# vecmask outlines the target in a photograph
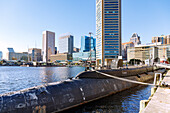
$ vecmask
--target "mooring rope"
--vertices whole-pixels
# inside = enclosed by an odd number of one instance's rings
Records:
[[[98,73],[106,76],[112,78],[117,79],[123,81],[134,83],[143,85],[147,85],[156,86],[154,84],[141,82],[128,79],[122,78],[115,76],[104,73],[97,71],[96,72]]]

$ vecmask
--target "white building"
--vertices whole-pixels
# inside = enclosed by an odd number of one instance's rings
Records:
[[[59,53],[61,53],[72,54],[73,52],[73,44],[74,40],[73,42],[73,36],[71,35],[67,35],[59,37],[58,46],[59,44]]]
[[[8,49],[7,56],[7,60],[23,60],[28,61],[29,54],[27,53],[29,52],[15,52],[13,48],[6,48]]]
[[[29,48],[28,51],[28,55],[29,53],[30,57],[29,61],[37,61],[35,62],[40,61],[42,60],[41,55],[41,49],[35,48]]]
[[[157,42],[159,43],[153,43],[143,44],[137,45],[134,47],[128,48],[127,53],[127,60],[130,61],[132,59],[138,59],[142,61],[144,61],[148,59],[154,59],[152,60],[167,58],[165,59],[170,58],[170,45],[166,44],[168,45],[161,45],[161,42]]]
[[[43,34],[43,40],[42,49],[43,61],[46,62],[50,61],[50,55],[56,54],[55,53],[55,32],[48,31],[44,31]]]

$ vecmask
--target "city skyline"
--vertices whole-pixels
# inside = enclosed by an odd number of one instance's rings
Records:
[[[0,8],[0,13],[2,17],[0,20],[0,51],[3,51],[3,56],[5,51],[7,51],[7,47],[14,47],[16,52],[24,51],[28,51],[28,47],[31,48],[36,46],[38,48],[42,48],[42,38],[41,40],[42,35],[42,31],[47,30],[56,32],[56,46],[57,44],[59,35],[67,32],[71,32],[75,38],[75,47],[80,47],[81,36],[88,35],[88,32],[93,32],[95,38],[96,38],[95,25],[96,18],[95,17],[95,4],[96,0],[91,0],[81,1],[77,0],[69,1],[64,0],[50,1],[51,2],[45,1],[24,1],[18,0],[14,1],[6,0],[0,0],[1,7]],[[127,42],[133,33],[138,33],[141,37],[142,43],[151,42],[152,36],[159,36],[162,34],[166,35],[170,34],[169,30],[170,26],[168,22],[170,7],[169,9],[168,4],[170,1],[166,0],[161,1],[157,0],[142,0],[138,1],[132,0],[122,0],[122,42]],[[43,15],[47,13],[47,17]],[[83,7],[81,6],[89,6],[87,7]]]

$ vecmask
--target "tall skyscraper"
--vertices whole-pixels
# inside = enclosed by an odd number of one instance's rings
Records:
[[[3,55],[1,50],[0,53],[0,60],[2,60],[2,55]]]
[[[92,37],[84,36],[82,36],[81,39],[81,52],[87,52],[91,50],[89,49],[96,51],[96,39]],[[91,44],[90,45],[90,43],[91,43]]]
[[[81,47],[80,52],[74,53],[73,54],[73,60],[76,61],[90,61],[94,62],[96,59],[96,39],[92,37],[84,36],[82,36],[81,39]]]
[[[116,58],[118,58],[119,55],[121,55],[121,0],[96,0],[96,28],[97,42],[96,47],[97,45],[96,52],[96,59],[97,67],[100,63],[103,67],[103,65],[110,65],[112,60]]]
[[[55,32],[48,31],[44,31],[43,34],[43,40],[42,49],[43,61],[46,62],[50,61],[50,55],[56,54],[55,53]]]
[[[134,43],[134,45],[138,45],[141,44],[140,37],[140,35],[139,37],[137,33],[134,33],[130,39],[131,40],[129,41]]]
[[[73,36],[71,35],[66,35],[59,37],[59,42],[58,40],[59,44],[58,42],[59,46],[59,53],[61,53],[72,54],[73,52],[73,44],[74,40],[73,42]]]

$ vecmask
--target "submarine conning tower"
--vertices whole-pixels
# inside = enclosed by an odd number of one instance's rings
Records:
[[[133,68],[135,67],[131,68],[127,68],[113,69],[109,69],[97,70],[97,71],[108,74],[115,76],[122,77],[136,76],[136,75],[145,73],[146,74],[149,72],[154,72],[152,71],[160,69],[156,67],[158,66],[141,66],[143,67],[139,67]],[[78,74],[75,78],[80,78],[80,79],[84,78],[88,78],[103,79],[107,79],[109,78],[101,74],[97,73],[96,73],[95,69],[94,71],[84,71]]]

